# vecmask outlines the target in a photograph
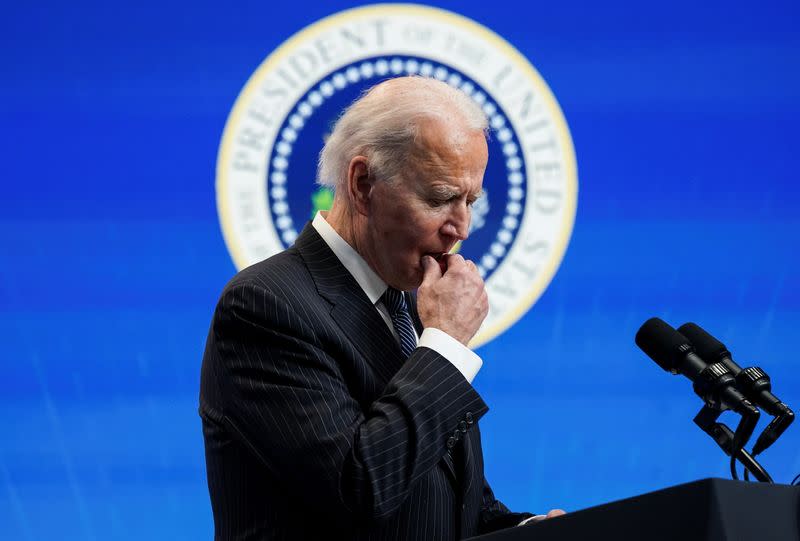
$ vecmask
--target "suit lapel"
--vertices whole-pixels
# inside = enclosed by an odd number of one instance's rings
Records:
[[[320,295],[331,304],[331,317],[346,337],[362,355],[366,361],[381,378],[384,384],[392,378],[404,361],[399,345],[379,313],[351,274],[343,265],[309,222],[294,243],[303,258]]]

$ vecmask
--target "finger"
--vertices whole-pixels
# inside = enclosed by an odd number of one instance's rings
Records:
[[[446,254],[441,257],[445,260],[447,269],[457,269],[465,265],[465,259],[459,254]]]
[[[443,255],[438,258],[434,258],[440,268],[441,274],[444,274],[447,270],[447,260],[445,255]]]
[[[566,513],[564,510],[560,509],[553,509],[548,512],[546,516],[548,518],[552,518],[558,516],[565,515]]]
[[[442,274],[442,271],[439,264],[433,257],[427,255],[422,258],[421,262],[423,269],[423,282],[427,282],[441,278]]]

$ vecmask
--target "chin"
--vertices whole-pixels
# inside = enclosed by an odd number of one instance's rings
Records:
[[[423,279],[424,274],[421,269],[416,271],[414,275],[409,281],[409,286],[406,290],[414,290],[418,288],[421,284]]]
[[[415,272],[411,275],[407,275],[395,276],[391,282],[387,281],[385,282],[390,286],[402,291],[410,291],[418,288],[422,281],[423,274],[420,272]]]

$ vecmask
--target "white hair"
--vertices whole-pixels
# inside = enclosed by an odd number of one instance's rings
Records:
[[[407,164],[414,150],[422,121],[436,120],[452,123],[471,131],[487,133],[488,121],[482,109],[466,94],[442,81],[418,76],[391,79],[375,86],[368,90],[345,110],[336,123],[318,159],[317,182],[321,185],[335,188],[346,183],[349,165],[353,157],[360,155],[367,157],[369,173],[387,181],[393,180]]]

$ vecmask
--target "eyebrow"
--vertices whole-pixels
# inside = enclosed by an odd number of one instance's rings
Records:
[[[433,195],[444,199],[448,199],[452,197],[457,197],[461,195],[461,192],[449,186],[443,185],[445,186],[433,186],[432,191]],[[485,196],[485,191],[481,190],[472,197],[472,202]]]
[[[474,195],[473,202],[484,197],[485,197],[486,194],[484,190],[482,188],[480,192],[479,192]]]

